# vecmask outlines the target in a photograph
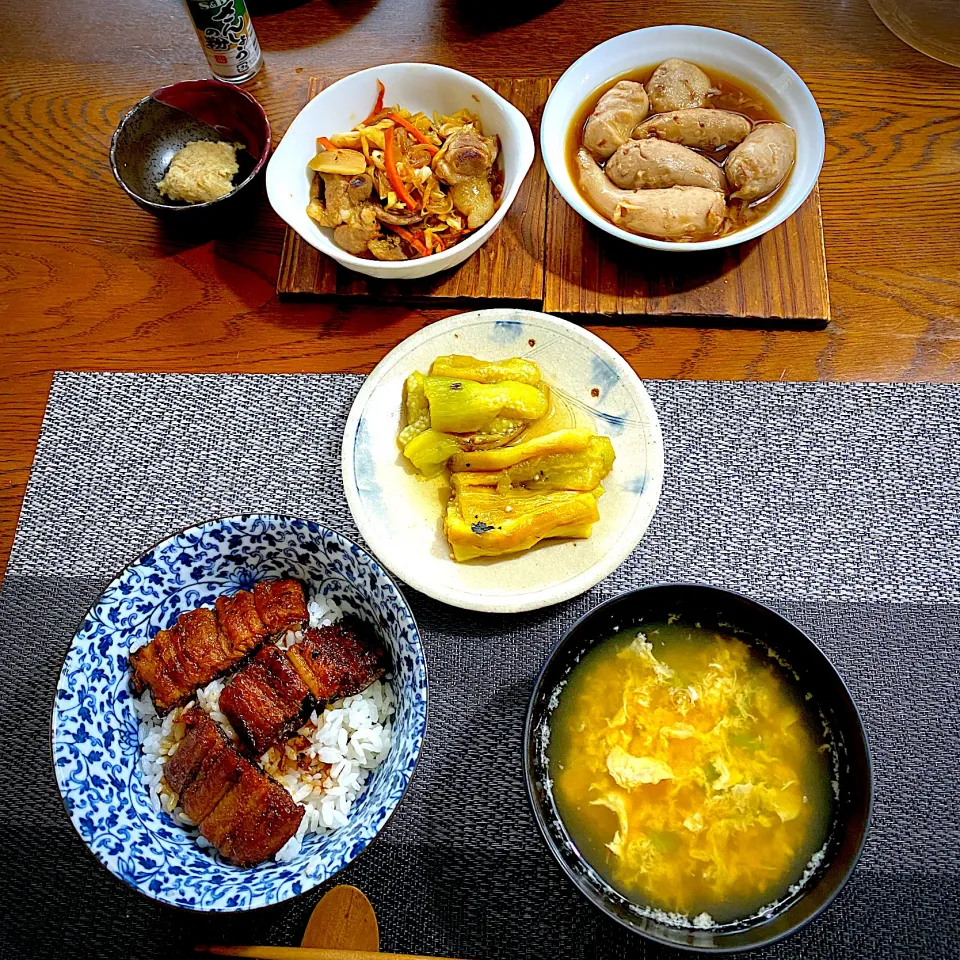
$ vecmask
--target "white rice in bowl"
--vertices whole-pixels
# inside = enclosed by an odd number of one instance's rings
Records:
[[[276,861],[285,862],[298,856],[304,838],[314,833],[327,833],[347,824],[350,809],[363,790],[372,771],[386,758],[390,748],[395,700],[388,675],[359,694],[326,705],[321,712],[314,711],[295,736],[268,751],[260,760],[261,767],[281,784],[305,812],[297,832],[275,856]],[[137,715],[143,779],[154,807],[167,813],[190,833],[202,847],[210,846],[177,804],[177,798],[163,779],[163,764],[175,753],[186,727],[178,720],[191,706],[200,706],[235,742],[238,737],[218,707],[225,680],[215,680],[197,692],[196,698],[162,718],[157,716],[148,690],[132,702]],[[335,619],[319,600],[312,600],[308,605],[311,628],[329,624]],[[285,649],[302,638],[300,632],[291,631],[277,644]]]

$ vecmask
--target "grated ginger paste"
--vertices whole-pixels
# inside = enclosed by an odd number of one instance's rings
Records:
[[[244,149],[243,144],[211,141],[191,141],[174,155],[163,178],[157,183],[158,190],[170,199],[196,203],[210,202],[227,195],[234,189],[233,178],[239,171],[236,154],[238,149]]]

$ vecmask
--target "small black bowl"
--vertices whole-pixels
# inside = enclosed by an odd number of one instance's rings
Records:
[[[564,636],[549,657],[535,685],[526,720],[524,740],[524,772],[531,805],[548,847],[572,882],[589,901],[630,930],[659,943],[676,948],[715,952],[733,952],[767,945],[799,929],[825,909],[849,878],[862,850],[869,824],[873,790],[870,754],[862,721],[846,685],[823,652],[796,625],[755,601],[733,592],[703,585],[681,583],[656,585],[631,591],[604,603],[580,619]],[[708,929],[679,928],[651,919],[631,910],[631,903],[605,883],[583,858],[564,827],[549,790],[545,740],[554,692],[586,651],[618,630],[665,621],[674,614],[683,622],[696,623],[773,649],[795,672],[830,726],[839,756],[839,792],[825,858],[799,892],[785,900],[771,915]]]
[[[159,89],[133,106],[120,122],[111,140],[110,157],[111,168],[119,184],[139,206],[160,217],[193,224],[236,211],[248,201],[250,186],[264,167],[270,153],[271,133],[268,119],[261,105],[249,94],[233,85],[212,78],[179,82]],[[169,200],[155,186],[163,177],[174,155],[188,143],[197,140],[224,140],[243,143],[246,148],[237,154],[239,170],[234,179],[234,189],[224,197],[209,202],[192,204]]]

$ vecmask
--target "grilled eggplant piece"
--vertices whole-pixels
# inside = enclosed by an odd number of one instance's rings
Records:
[[[275,647],[264,648],[241,670],[230,679],[220,696],[220,708],[244,742],[255,755],[259,756],[294,732],[313,709],[320,708],[327,702],[359,693],[384,674],[386,667],[386,656],[383,646],[372,629],[355,617],[347,617],[335,624],[306,631],[302,640],[285,652]]]
[[[220,697],[220,709],[228,718],[234,728],[256,756],[260,756],[273,745],[293,733],[301,724],[307,712],[309,691],[285,653],[275,646],[262,647],[248,665],[236,674],[225,687]]]
[[[188,728],[176,751],[164,766],[164,776],[168,784],[178,795],[180,804],[185,814],[199,824],[200,833],[228,859],[241,866],[252,866],[274,855],[296,832],[304,813],[284,788],[236,752],[216,723],[198,708],[192,708],[181,718]]]
[[[241,591],[231,597],[219,597],[213,610],[202,608],[182,614],[172,628],[160,631],[149,643],[129,655],[132,673],[131,685],[135,695],[150,687],[156,712],[161,715],[188,699],[195,691],[230,669],[272,635],[303,626],[308,617],[303,587],[297,580],[265,580],[255,585],[253,592]]]

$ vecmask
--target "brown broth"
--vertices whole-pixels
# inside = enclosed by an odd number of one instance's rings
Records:
[[[720,94],[710,97],[710,107],[743,114],[755,124],[766,122],[783,122],[781,117],[761,94],[740,80],[713,69],[707,70],[702,68]],[[646,84],[660,62],[654,65],[626,72],[610,79],[590,95],[575,113],[567,132],[565,147],[565,155],[571,179],[585,201],[592,206],[579,188],[579,175],[576,157],[581,146],[584,125],[602,96],[619,81],[629,80]],[[747,227],[768,213],[792,175],[792,169],[782,185],[770,196],[746,205],[736,200],[728,200],[727,215],[716,237],[722,236]],[[723,166],[731,148],[711,152],[694,150]],[[660,115],[651,112],[646,119]],[[689,242],[681,239],[672,242]]]

